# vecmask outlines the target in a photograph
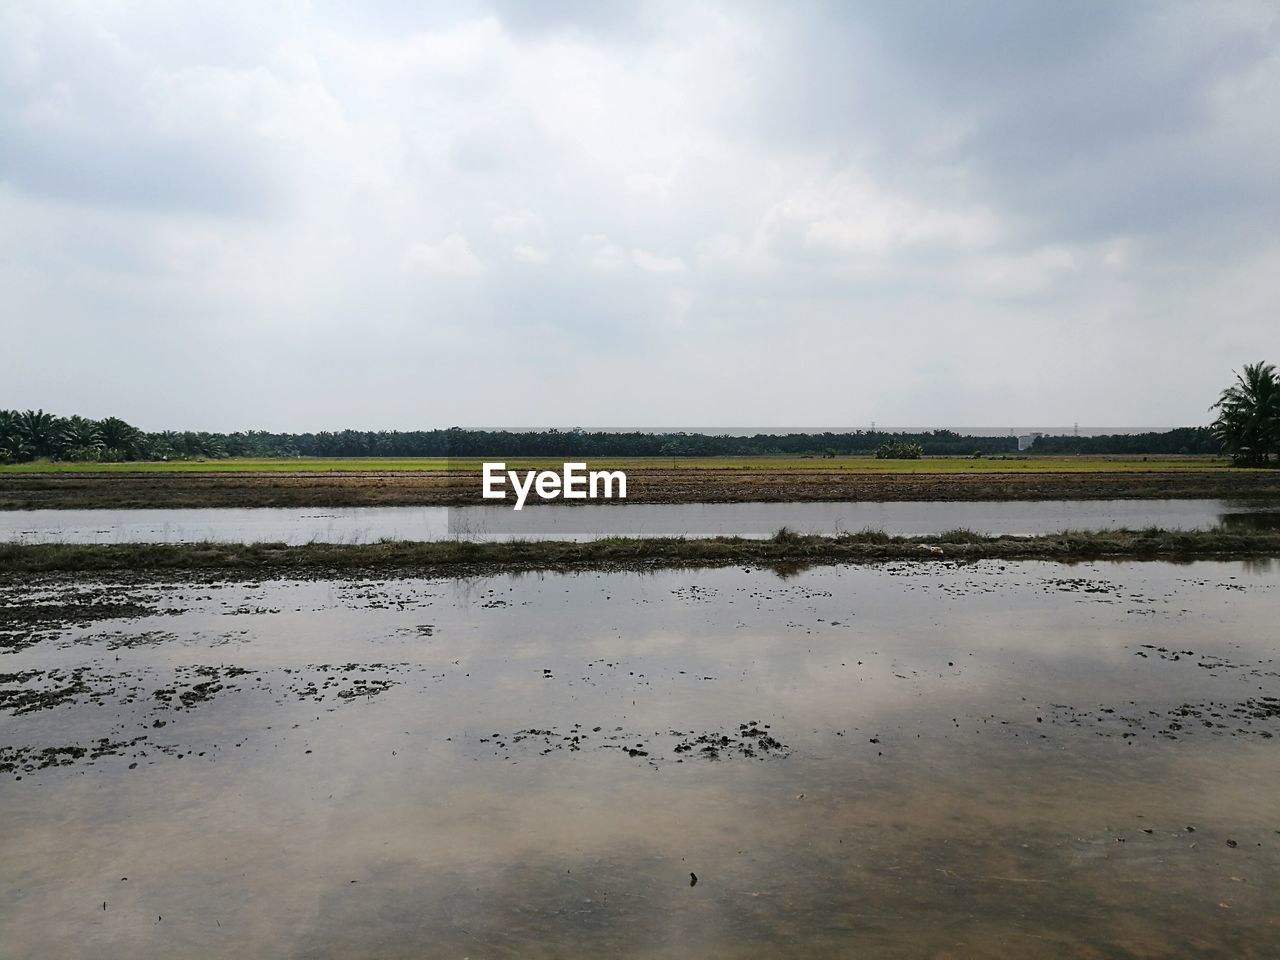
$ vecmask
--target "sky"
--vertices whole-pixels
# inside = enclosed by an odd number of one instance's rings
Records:
[[[121,417],[145,429],[406,429],[450,426],[787,425],[1197,424],[1242,363],[1280,359],[1280,12],[1275,2],[711,2],[226,2],[0,0],[0,407]]]

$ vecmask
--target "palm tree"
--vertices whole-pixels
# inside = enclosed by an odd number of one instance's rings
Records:
[[[51,456],[56,453],[60,445],[58,417],[40,410],[28,410],[17,415],[18,434],[20,438],[35,456]]]
[[[1280,385],[1273,365],[1262,362],[1245,365],[1233,385],[1223,390],[1219,399],[1210,409],[1219,411],[1212,426],[1215,436],[1239,465],[1266,465],[1272,450],[1280,452]]]
[[[99,451],[105,446],[97,424],[93,421],[78,415],[74,415],[65,419],[62,424],[61,435],[64,447],[72,451]]]
[[[0,462],[10,462],[26,460],[30,458],[31,453],[22,436],[18,411],[0,410]]]
[[[108,450],[115,451],[119,459],[130,459],[136,454],[141,436],[140,431],[126,422],[116,417],[108,417],[98,422],[98,428],[104,445]]]
[[[199,450],[202,455],[211,459],[225,458],[227,453],[223,439],[218,434],[201,431],[199,435]]]
[[[178,433],[171,431],[163,431],[149,436],[152,457],[162,457],[166,459],[176,454],[181,443],[181,437]]]

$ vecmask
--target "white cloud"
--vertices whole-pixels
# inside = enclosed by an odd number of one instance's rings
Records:
[[[456,233],[452,233],[435,244],[416,243],[408,250],[408,257],[411,263],[438,273],[470,277],[478,274],[483,270],[483,265],[478,257],[473,253],[467,239]]]
[[[984,209],[955,204],[931,204],[892,192],[858,171],[846,170],[819,183],[803,185],[776,202],[765,216],[761,228],[770,247],[785,254],[788,248],[815,256],[885,256],[904,251],[933,248],[959,253],[969,252],[989,246],[998,238],[999,226],[996,218]]]
[[[552,260],[549,252],[543,249],[526,244],[517,244],[511,248],[511,257],[518,262],[535,265],[546,265]]]
[[[543,233],[545,225],[541,217],[527,209],[504,211],[493,218],[492,229],[495,234],[508,238],[526,237]]]
[[[1015,405],[1025,421],[1197,422],[1228,369],[1274,350],[1275,226],[1280,214],[1280,35],[1267,5],[1024,9],[959,14],[940,4],[924,28],[913,6],[653,4],[543,10],[483,0],[441,8],[190,3],[168,11],[134,2],[0,4],[0,294],[18,360],[0,383],[0,405],[124,415],[154,428],[587,422],[575,400],[588,396],[595,422],[835,423],[959,420],[1002,423]],[[451,356],[484,356],[497,386],[478,395]],[[271,392],[225,391],[227,370],[270,370]],[[534,382],[573,382],[574,387],[528,394]],[[352,397],[310,386],[338,378]],[[1028,373],[1027,355],[1051,357]]]
[[[664,256],[642,249],[635,249],[631,251],[631,260],[640,270],[656,274],[675,274],[687,272],[688,267],[680,257]]]

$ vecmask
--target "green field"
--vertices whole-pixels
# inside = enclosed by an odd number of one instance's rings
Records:
[[[767,472],[806,472],[872,474],[1105,473],[1167,471],[1235,470],[1227,459],[1181,457],[1026,457],[928,457],[918,460],[878,460],[870,457],[822,458],[765,457],[753,458],[608,458],[588,460],[594,469],[653,470],[733,470]],[[194,461],[107,463],[69,463],[39,462],[0,466],[0,474],[112,473],[343,473],[480,471],[481,459],[415,458],[299,459],[238,459]],[[558,469],[564,459],[505,459],[508,469]]]

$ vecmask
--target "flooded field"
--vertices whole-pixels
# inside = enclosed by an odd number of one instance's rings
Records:
[[[1280,568],[1264,563],[980,563],[828,567],[784,575],[758,569],[529,575],[453,580],[124,583],[66,579],[0,586],[0,953],[7,957],[287,956],[292,957],[1274,957],[1280,928],[1280,637],[1275,630]]]
[[[926,535],[960,527],[991,534],[1037,535],[1071,529],[1103,530],[1121,528],[1197,529],[1224,526],[1245,531],[1280,528],[1280,500],[1177,499],[1147,500],[727,503],[659,504],[624,503],[571,506],[530,506],[518,512],[507,506],[459,507],[241,508],[0,511],[0,541],[84,543],[197,542],[369,543],[380,539],[435,540],[458,537],[471,540],[542,539],[588,540],[608,536],[770,536],[785,525],[798,532],[830,535],[873,528],[895,535]]]

